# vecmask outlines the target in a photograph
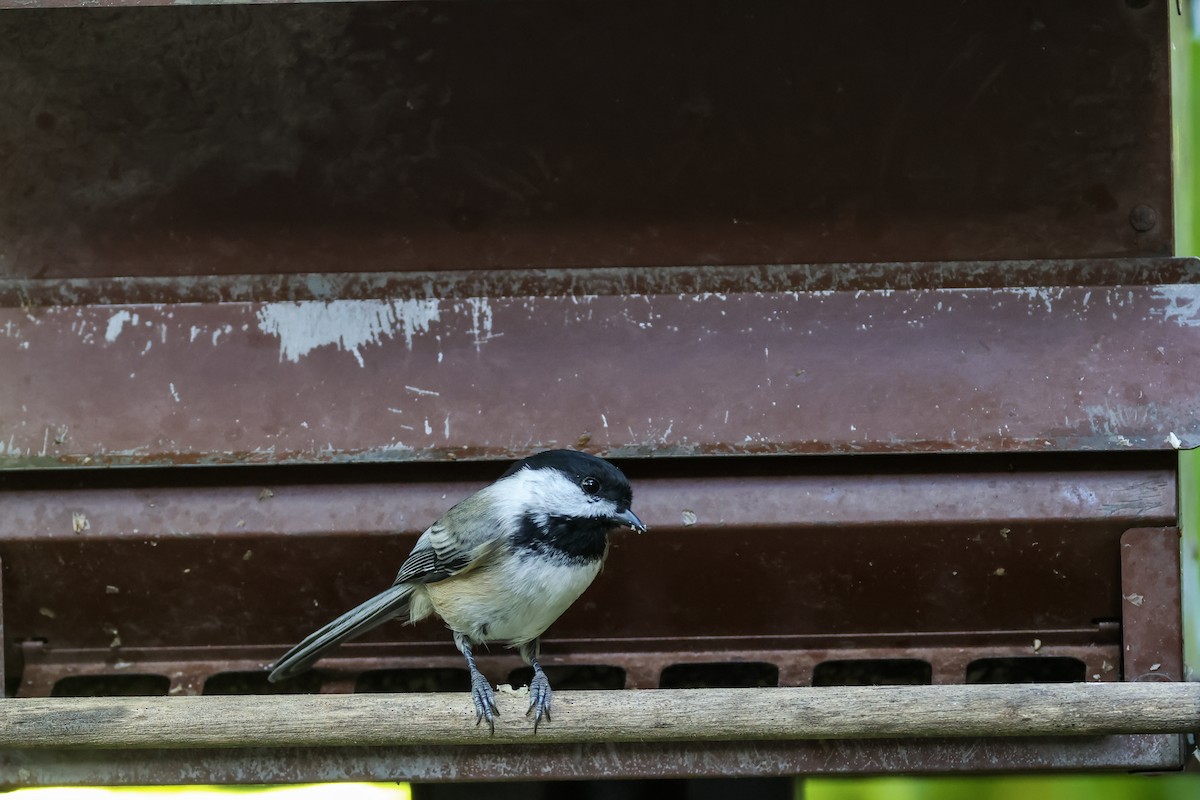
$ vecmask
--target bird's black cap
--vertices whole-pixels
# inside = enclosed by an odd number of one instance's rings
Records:
[[[623,510],[628,510],[632,502],[632,490],[626,477],[617,467],[602,458],[583,452],[565,449],[558,449],[540,452],[514,463],[501,478],[507,477],[524,468],[535,469],[556,469],[569,476],[579,485],[587,477],[595,478],[600,484],[598,495],[613,501]]]

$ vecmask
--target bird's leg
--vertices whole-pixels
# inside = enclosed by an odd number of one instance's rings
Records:
[[[478,669],[472,651],[470,643],[462,634],[455,632],[454,637],[455,644],[466,660],[470,672],[471,682],[471,694],[477,717],[476,721],[477,727],[485,717],[489,723],[490,732],[494,735],[494,715],[499,715],[492,686]]]
[[[534,729],[536,733],[538,725],[543,718],[548,722],[552,721],[550,715],[552,691],[549,681],[538,660],[540,649],[540,639],[535,639],[530,642],[520,646],[520,655],[535,671],[529,687],[531,702],[526,715],[534,714]]]

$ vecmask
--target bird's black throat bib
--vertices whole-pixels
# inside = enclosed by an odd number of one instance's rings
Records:
[[[516,548],[575,563],[583,564],[603,558],[607,548],[607,534],[615,527],[612,521],[599,518],[577,518],[550,516],[542,524],[532,515],[527,515],[522,518],[520,527],[512,539]]]

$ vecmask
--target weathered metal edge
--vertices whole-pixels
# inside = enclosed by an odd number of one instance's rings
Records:
[[[549,269],[317,273],[51,279],[0,278],[0,305],[29,307],[183,302],[200,303],[426,297],[443,299],[540,295],[609,295],[666,293],[891,290],[1022,287],[1027,286],[1101,286],[1200,283],[1200,258],[1116,259],[858,263],[644,267],[588,267]]]

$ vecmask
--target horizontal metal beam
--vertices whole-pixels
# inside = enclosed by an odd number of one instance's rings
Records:
[[[1147,683],[904,686],[563,692],[556,696],[553,720],[536,729],[525,716],[528,691],[498,691],[500,715],[494,733],[476,724],[467,693],[256,696],[211,696],[164,698],[16,698],[0,702],[0,747],[168,748],[530,744],[573,744],[611,742],[668,742],[976,737],[983,736],[1093,736],[1138,733],[1183,733],[1200,729],[1200,683]]]
[[[551,446],[585,446],[611,456],[1168,449],[1200,426],[1200,376],[1186,366],[1200,361],[1200,286],[1193,284],[817,291],[759,290],[750,281],[736,292],[692,291],[684,277],[646,293],[439,296],[430,290],[369,299],[279,300],[270,297],[219,303],[149,302],[37,306],[17,302],[0,308],[0,406],[5,410],[0,467],[417,461],[508,458]]]
[[[635,508],[657,534],[683,528],[691,535],[727,532],[731,529],[797,529],[863,526],[967,525],[1054,522],[1061,524],[1139,527],[1172,521],[1176,510],[1175,473],[1166,469],[1123,469],[1012,473],[999,472],[886,474],[864,476],[841,474],[786,474],[780,464],[771,475],[700,476],[674,474],[668,461],[651,468],[635,464]],[[4,493],[4,514],[0,516],[0,540],[6,543],[60,540],[75,543],[111,539],[142,541],[152,538],[215,540],[277,535],[335,537],[418,535],[454,503],[481,488],[503,468],[498,467],[484,479],[397,483],[272,485],[267,495],[259,485],[13,490]]]
[[[616,536],[605,572],[584,598],[553,627],[547,647],[550,654],[709,650],[914,646],[914,640],[863,641],[859,635],[1034,630],[1004,644],[1028,648],[1037,637],[1049,648],[1098,642],[1095,621],[1121,617],[1119,537],[1128,528],[1174,524],[1176,501],[1175,476],[1168,469],[1042,472],[881,475],[785,474],[795,461],[768,461],[772,473],[721,477],[680,473],[685,461],[634,462],[635,507],[653,530],[645,536]],[[441,475],[476,474],[478,481],[440,480],[361,484],[285,484],[171,488],[167,486],[6,491],[0,523],[0,553],[11,576],[5,591],[5,627],[11,641],[45,639],[52,654],[83,647],[137,662],[127,651],[203,646],[259,648],[235,659],[268,657],[390,583],[417,535],[451,505],[494,477],[494,472],[461,465]],[[365,641],[421,643],[420,655],[458,658],[440,624],[391,626]],[[695,593],[697,575],[721,575],[723,592]],[[1091,631],[1090,638],[1062,638],[1062,630]],[[954,639],[931,646],[970,646],[978,641]],[[114,625],[120,629],[120,652],[112,650]],[[225,658],[198,653],[178,658]]]

